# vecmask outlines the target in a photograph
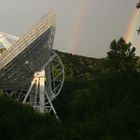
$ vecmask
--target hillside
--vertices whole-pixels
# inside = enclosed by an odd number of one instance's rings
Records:
[[[57,51],[56,52],[61,58],[63,62],[65,71],[65,80],[63,88],[61,93],[55,101],[54,101],[56,105],[57,110],[59,110],[58,112],[62,118],[62,120],[65,115],[69,114],[68,111],[68,101],[70,98],[71,94],[79,89],[83,89],[87,88],[91,85],[92,81],[96,79],[99,75],[104,72],[104,67],[105,59],[99,59],[82,56],[74,55]]]
[[[92,80],[100,74],[103,70],[104,66],[103,67],[104,63],[104,59],[99,59],[87,57],[82,56],[74,55],[68,53],[64,53],[57,51],[55,52],[60,56],[63,61],[65,69],[65,80],[67,81],[76,80],[83,81],[88,80]]]
[[[65,81],[64,86],[61,93],[58,97],[53,103],[59,115],[61,122],[58,122],[52,115],[44,114],[39,114],[33,111],[30,106],[24,106],[21,104],[17,103],[1,93],[0,96],[0,138],[7,140],[39,140],[43,139],[54,140],[123,140],[136,140],[140,139],[139,130],[140,132],[140,85],[139,87],[140,79],[140,74],[138,70],[138,64],[137,66],[138,59],[135,55],[135,48],[129,48],[132,46],[130,44],[126,44],[124,40],[120,39],[119,41],[114,41],[111,43],[110,50],[107,54],[109,56],[105,59],[97,59],[74,55],[60,52],[56,51],[59,55],[64,63],[65,71]]]
[[[6,140],[13,139],[13,140],[17,139],[21,140],[22,137],[22,139],[37,140],[45,138],[50,140],[57,139],[57,137],[61,137],[65,139],[73,139],[73,137],[78,137],[76,136],[71,136],[71,134],[67,135],[67,134],[69,130],[69,126],[65,125],[62,127],[62,124],[61,124],[51,116],[46,114],[44,115],[38,115],[40,114],[34,112],[29,106],[24,106],[10,99],[4,94],[0,93],[0,126],[0,137]],[[97,77],[102,71],[103,64],[103,60],[74,55],[57,51],[56,52],[61,58],[64,64],[65,72],[65,81],[63,89],[61,93],[54,103],[56,109],[61,119],[64,124],[66,123],[65,121],[69,116],[70,112],[69,111],[69,101],[73,92],[74,92],[82,86],[82,88],[88,87],[89,83],[85,81],[91,81]],[[67,127],[66,131],[63,127]]]

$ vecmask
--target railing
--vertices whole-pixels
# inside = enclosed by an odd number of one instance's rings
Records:
[[[51,27],[55,26],[55,15],[54,11],[49,12],[46,16],[44,16],[41,20],[41,21],[32,28],[31,31],[30,31],[24,35],[17,41],[14,44],[13,43],[11,48],[3,52],[0,57],[0,70],[10,62],[18,55],[24,50],[32,43],[44,33]]]

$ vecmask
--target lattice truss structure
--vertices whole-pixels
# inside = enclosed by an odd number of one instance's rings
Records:
[[[54,42],[55,28],[56,23],[55,20],[55,12],[51,11],[46,15],[27,33],[20,38],[6,33],[0,32],[0,41],[6,49],[0,56],[0,88],[6,91],[7,95],[22,103],[26,104],[30,104],[36,110],[42,113],[47,112],[51,112],[51,111],[55,114],[56,118],[59,118],[53,106],[52,101],[57,97],[61,90],[64,82],[64,68],[61,60],[57,54],[52,50],[53,42]],[[8,38],[15,40],[14,43],[10,44],[7,39]]]

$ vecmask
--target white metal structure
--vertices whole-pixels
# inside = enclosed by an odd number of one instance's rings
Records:
[[[19,37],[12,35],[2,32],[0,32],[0,41],[6,49],[8,49],[13,45],[8,41],[7,41],[6,37],[7,38],[17,41],[19,38]]]
[[[55,12],[51,12],[42,18],[40,22],[34,26],[32,30],[27,33],[20,38],[5,33],[1,33],[1,38],[0,42],[2,42],[6,49],[0,56],[0,88],[5,90],[9,96],[21,102],[29,104],[36,110],[42,113],[52,111],[57,118],[59,118],[53,106],[52,102],[57,96],[60,92],[62,88],[64,80],[64,68],[61,60],[57,54],[52,50],[54,40],[55,28]],[[16,40],[13,44],[7,43],[9,41],[5,41],[5,37],[9,37]]]

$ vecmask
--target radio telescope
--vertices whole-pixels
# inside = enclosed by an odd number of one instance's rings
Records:
[[[48,112],[53,112],[56,118],[59,118],[53,106],[52,101],[57,97],[61,90],[64,82],[64,68],[61,60],[58,55],[54,52],[52,48],[54,40],[56,19],[55,21],[55,12],[51,11],[46,15],[28,32],[21,37],[21,38],[1,32],[0,35],[0,41],[4,46],[6,50],[0,55],[0,88],[7,92],[6,94],[16,100],[25,104],[30,104],[33,108],[41,113]],[[10,41],[9,43],[7,37],[15,41],[11,45]]]

